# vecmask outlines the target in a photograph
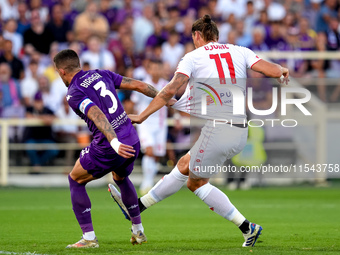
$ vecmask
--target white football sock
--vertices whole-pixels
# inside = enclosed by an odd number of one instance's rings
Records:
[[[134,234],[137,234],[138,231],[140,231],[144,232],[144,227],[143,229],[142,223],[138,224],[132,224],[132,230]]]
[[[155,159],[156,158],[145,155],[144,155],[142,159],[142,163],[143,179],[142,183],[140,187],[141,190],[148,188],[151,188],[154,184],[154,178],[157,172],[157,164]]]
[[[194,191],[195,195],[196,195],[204,202],[209,206],[209,208],[226,219],[234,223],[235,225],[240,226],[244,222],[245,218],[235,207],[224,193],[209,183],[207,183]]]
[[[83,238],[86,240],[94,240],[96,238],[95,233],[94,231],[89,231],[91,232],[86,232],[83,234]]]
[[[157,203],[166,198],[179,191],[186,182],[188,180],[188,176],[182,174],[176,166],[169,174],[164,176],[146,195],[140,198],[141,201],[144,205],[147,208],[151,206],[156,203]]]

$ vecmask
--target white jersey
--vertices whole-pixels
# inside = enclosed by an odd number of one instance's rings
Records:
[[[242,96],[245,104],[246,88],[247,69],[252,67],[256,63],[261,60],[254,52],[247,48],[230,44],[220,44],[215,42],[211,42],[206,45],[196,49],[183,57],[178,65],[176,73],[181,73],[189,77],[190,79],[185,92],[181,99],[172,107],[188,113],[197,117],[209,119],[218,118],[228,119],[242,123],[246,117],[245,112],[238,114],[233,114],[233,101],[236,91],[241,98]],[[207,106],[206,113],[202,112],[202,103]]]
[[[151,115],[141,124],[139,125],[144,125],[156,129],[167,128],[167,107],[162,107],[162,108]],[[138,114],[142,113],[149,105],[153,99],[153,98],[145,96],[145,95],[138,92],[134,91],[131,96],[131,100],[135,105],[135,107],[134,107]],[[151,79],[150,75],[147,75],[143,82],[145,82],[152,85],[153,86],[159,91],[169,83],[166,80],[161,78],[156,85]]]

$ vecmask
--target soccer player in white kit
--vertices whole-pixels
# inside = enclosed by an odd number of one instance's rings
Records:
[[[158,158],[164,156],[166,152],[167,131],[168,127],[167,122],[167,107],[162,107],[161,109],[153,114],[145,121],[139,125],[137,125],[137,130],[140,138],[141,148],[144,154],[142,160],[143,180],[140,187],[140,192],[143,196],[151,189],[154,184],[153,180],[158,170],[157,165]],[[159,60],[151,59],[148,68],[148,74],[144,80],[144,82],[152,85],[159,91],[168,84],[168,81],[162,78],[163,63]],[[131,100],[135,104],[134,108],[138,114],[142,113],[148,106],[151,103],[152,99],[140,93],[134,91],[131,96]]]
[[[246,144],[248,129],[246,125],[246,114],[234,115],[230,106],[230,113],[224,112],[224,118],[232,120],[233,125],[227,124],[213,126],[211,119],[207,121],[201,132],[200,136],[191,150],[179,160],[175,168],[161,180],[144,196],[139,199],[140,210],[142,211],[175,193],[187,182],[187,187],[215,212],[236,225],[242,232],[245,240],[242,246],[246,247],[253,246],[261,233],[262,227],[257,224],[249,222],[235,207],[224,193],[208,182],[213,173],[197,171],[197,166],[204,165],[219,164],[239,153]],[[179,64],[175,75],[168,85],[162,89],[149,105],[141,114],[129,116],[134,123],[142,123],[153,113],[165,105],[175,94],[181,86],[187,85],[186,94],[172,107],[189,112],[193,116],[199,116],[195,110],[195,101],[189,91],[195,89],[203,84],[192,81],[199,79],[204,81],[219,80],[223,84],[224,79],[230,80],[232,84],[239,87],[245,98],[245,84],[241,81],[246,79],[246,72],[248,68],[274,78],[283,78],[282,82],[288,83],[289,73],[288,69],[261,59],[249,49],[229,44],[217,44],[219,32],[216,25],[207,14],[193,23],[192,30],[192,37],[196,49],[185,55]],[[119,202],[119,193],[115,191],[111,195]],[[216,88],[207,84],[212,91]]]

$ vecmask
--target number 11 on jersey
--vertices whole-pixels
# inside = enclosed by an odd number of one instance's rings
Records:
[[[226,84],[226,80],[222,65],[221,58],[223,58],[226,60],[228,67],[232,84],[236,84],[236,79],[234,66],[232,60],[231,55],[228,51],[228,53],[216,54],[211,54],[209,55],[210,59],[214,59],[216,64],[217,69],[221,84]]]

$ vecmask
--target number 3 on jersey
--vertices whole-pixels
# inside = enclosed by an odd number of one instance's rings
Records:
[[[216,54],[211,54],[209,55],[210,59],[214,59],[217,67],[218,74],[220,79],[220,83],[222,84],[226,84],[226,80],[223,69],[221,59],[222,58],[226,59],[226,60],[228,67],[232,84],[236,84],[236,79],[234,66],[232,60],[231,55],[228,51],[228,53]]]
[[[117,100],[113,93],[105,88],[107,87],[103,81],[99,81],[98,83],[93,86],[94,89],[98,91],[100,89],[101,89],[100,94],[100,96],[104,97],[109,96],[113,104],[112,107],[111,107],[108,109],[110,114],[113,114],[117,109]]]

